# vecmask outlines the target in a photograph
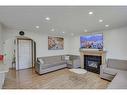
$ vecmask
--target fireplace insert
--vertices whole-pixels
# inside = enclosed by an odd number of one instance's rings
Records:
[[[101,56],[85,55],[84,56],[84,69],[86,69],[88,71],[95,72],[93,73],[98,73],[99,75],[100,71],[101,60]]]

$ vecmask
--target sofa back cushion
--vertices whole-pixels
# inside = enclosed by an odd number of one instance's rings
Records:
[[[80,58],[80,56],[76,55],[71,55],[67,54],[69,55],[64,55],[62,56],[62,60],[63,60],[67,59],[65,57],[69,56],[69,60],[81,59]]]
[[[127,70],[127,60],[123,60],[115,59],[108,59],[108,67],[122,70]]]
[[[61,56],[50,56],[48,57],[44,57],[43,59],[45,63],[50,63],[61,62]]]

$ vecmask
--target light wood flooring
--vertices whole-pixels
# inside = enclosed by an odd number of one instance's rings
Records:
[[[16,71],[12,69],[7,73],[4,86],[3,88],[6,89],[105,89],[109,83],[109,82],[100,78],[99,75],[91,72],[87,72],[87,73],[82,75],[71,72],[66,68],[64,69],[63,69],[49,73],[42,75],[38,75],[35,71],[34,69],[28,69],[24,70]]]

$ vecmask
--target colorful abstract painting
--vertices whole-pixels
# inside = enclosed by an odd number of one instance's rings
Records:
[[[99,49],[103,49],[103,34],[96,34],[94,35],[80,36],[80,48],[86,48]]]

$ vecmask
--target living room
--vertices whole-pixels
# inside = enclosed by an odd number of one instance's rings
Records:
[[[126,79],[127,81],[126,66],[126,60],[127,56],[126,49],[127,47],[126,42],[127,38],[126,37],[127,23],[126,19],[127,15],[127,6],[113,6],[115,7],[107,6],[61,6],[8,6],[0,6],[0,18],[1,22],[0,27],[0,55],[3,55],[4,59],[2,63],[6,64],[10,69],[9,71],[5,66],[5,77],[1,88],[6,89],[16,89],[14,88],[23,89],[46,89],[108,89],[117,89],[127,89]],[[29,59],[25,54],[19,55],[22,52],[27,52],[25,51],[19,51],[21,46],[19,44],[21,40],[30,40],[32,43],[32,53],[29,55],[32,55],[32,62],[29,62],[28,66],[32,66],[32,69],[28,69],[28,67],[23,67],[22,64],[20,69],[20,56],[21,58],[21,62],[25,63],[24,59],[25,60]],[[84,54],[88,55],[92,55],[101,56],[101,61],[99,67],[99,73],[92,72],[88,70],[84,66]],[[99,34],[102,39],[101,40],[102,47],[98,48],[82,47],[81,38],[82,36],[85,40],[85,37],[97,37]],[[108,61],[111,65],[112,64],[111,68],[103,69],[103,67]],[[50,47],[50,42],[54,44],[54,40],[56,45]],[[105,71],[106,75],[102,74],[104,69],[108,71]],[[56,65],[59,61],[63,64]],[[70,66],[71,62],[75,65]],[[47,63],[52,65],[43,65]],[[78,74],[82,72],[84,74]],[[39,65],[36,64],[39,62]],[[63,60],[59,60],[63,58]],[[59,84],[57,83],[59,80]],[[121,79],[118,78],[121,77]]]

